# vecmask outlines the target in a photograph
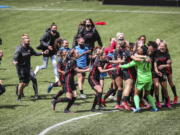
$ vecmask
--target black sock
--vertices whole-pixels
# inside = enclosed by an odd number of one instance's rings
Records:
[[[174,96],[177,96],[176,90],[176,86],[175,85],[172,87],[171,88]]]
[[[109,89],[109,91],[105,94],[104,99],[105,100],[113,93],[114,93],[115,90],[113,89]]]
[[[58,87],[58,83],[60,82],[55,82],[55,84],[54,82],[52,86],[54,87]]]
[[[113,91],[112,96],[115,96],[116,94],[116,90],[114,88],[114,93]]]
[[[80,89],[80,93],[83,94],[84,94],[82,89],[81,91]]]
[[[76,97],[72,97],[74,98],[70,99],[67,105],[66,110],[69,110],[74,103],[76,99]]]
[[[152,87],[150,91],[151,96],[155,95],[154,94],[154,88]]]
[[[162,100],[163,102],[165,100],[163,88],[161,88]]]
[[[128,102],[129,100],[129,96],[124,96],[124,102]]]
[[[98,96],[96,94],[94,100],[92,107],[92,109],[95,109],[96,106],[98,101]]]
[[[54,97],[54,99],[56,99],[62,95],[64,94],[64,90],[60,90]]]
[[[98,105],[101,106],[102,94],[103,93],[98,93]]]
[[[33,86],[34,92],[37,97],[38,93],[38,89],[37,80],[33,81]]]
[[[165,103],[168,103],[168,98],[166,97],[164,97]]]
[[[117,103],[119,106],[121,101],[122,95],[122,90],[118,90],[117,95]]]
[[[69,102],[69,100],[72,100],[66,97],[64,98],[60,98],[55,100],[55,103],[62,102]]]
[[[155,95],[156,101],[157,102],[159,102],[159,95]]]

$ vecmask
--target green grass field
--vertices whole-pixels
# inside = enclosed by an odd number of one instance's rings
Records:
[[[77,112],[73,114],[64,114],[63,111],[66,104],[62,103],[57,105],[56,112],[53,112],[50,107],[51,97],[61,88],[54,88],[50,94],[47,94],[47,88],[50,82],[54,81],[53,72],[51,62],[49,64],[48,69],[40,71],[37,76],[39,87],[39,93],[42,99],[34,101],[32,96],[34,95],[31,83],[29,85],[24,91],[26,97],[20,102],[16,102],[15,87],[18,82],[18,80],[15,68],[12,62],[13,54],[17,45],[20,43],[20,36],[24,33],[29,33],[31,40],[31,46],[35,48],[39,44],[39,40],[45,30],[52,22],[56,22],[62,37],[69,40],[71,44],[73,37],[76,32],[78,23],[86,18],[91,18],[95,21],[106,21],[108,25],[102,26],[96,26],[103,40],[104,46],[108,46],[108,41],[110,37],[114,37],[117,32],[124,32],[128,41],[135,42],[138,36],[144,34],[147,36],[147,40],[155,40],[156,38],[165,39],[167,42],[173,62],[173,69],[174,81],[177,87],[178,95],[180,95],[180,67],[180,51],[179,47],[180,41],[180,8],[172,7],[156,7],[124,6],[114,6],[102,5],[98,2],[94,1],[90,2],[83,2],[80,0],[24,0],[0,0],[0,5],[8,5],[12,7],[8,9],[0,9],[0,36],[3,40],[3,44],[0,48],[4,51],[4,57],[1,65],[0,66],[0,80],[2,80],[6,86],[6,92],[0,98],[0,135],[36,135],[45,129],[57,123],[77,117],[92,114],[89,110],[91,106],[94,95],[87,81],[85,83],[85,92],[89,97],[85,100],[78,99],[76,103],[72,108],[72,111]],[[180,135],[180,106],[178,105],[169,110],[170,109],[162,109],[161,111],[154,113],[147,111],[137,114],[125,111],[109,112],[103,112],[103,114],[75,121],[54,129],[47,133],[49,135],[111,135],[140,135],[138,134],[147,135]],[[42,64],[41,57],[34,57],[31,59],[33,68],[37,65]],[[108,90],[110,84],[110,80],[106,79],[104,92]],[[107,109],[112,109],[116,103],[109,101]],[[172,100],[173,98],[171,90],[169,90]],[[132,11],[142,11],[137,13]],[[86,10],[93,10],[91,12]],[[118,12],[120,11],[127,11],[125,12]],[[107,12],[104,10],[110,10]]]

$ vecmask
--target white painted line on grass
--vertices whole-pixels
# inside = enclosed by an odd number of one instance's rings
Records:
[[[85,9],[70,9],[54,8],[4,8],[0,9],[1,10],[17,11],[56,11],[71,12],[93,12],[102,13],[100,12],[105,13],[131,13],[146,14],[175,14],[179,15],[180,13],[180,11],[153,11],[137,10],[101,10]]]
[[[68,123],[72,123],[70,122],[74,121],[86,118],[91,117],[102,114],[104,113],[94,113],[96,114],[92,114],[78,117],[67,120],[66,121],[60,122],[52,126],[51,126],[44,130],[40,133],[37,135],[44,135],[51,130],[58,127]]]

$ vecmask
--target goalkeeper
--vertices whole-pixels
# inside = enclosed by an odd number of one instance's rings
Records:
[[[124,65],[120,65],[120,68],[127,68],[135,66],[137,71],[137,78],[135,86],[134,101],[136,109],[135,108],[134,112],[138,112],[140,111],[140,107],[139,102],[140,104],[140,99],[138,95],[139,91],[143,90],[143,89],[145,90],[148,101],[151,105],[152,107],[152,111],[158,111],[157,107],[156,107],[154,98],[150,95],[150,91],[152,86],[152,76],[151,67],[152,69],[151,60],[146,56],[147,50],[148,49],[144,46],[137,48],[137,57],[139,57],[143,60],[141,61],[134,61],[134,60],[129,63]]]

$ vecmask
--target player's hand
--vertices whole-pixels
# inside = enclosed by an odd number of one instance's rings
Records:
[[[49,50],[46,50],[42,53],[45,54],[49,54]]]
[[[48,48],[51,52],[53,49],[53,47],[52,46],[48,46]]]
[[[158,76],[162,77],[162,73],[158,71],[159,72],[156,72]]]
[[[13,64],[16,65],[17,65],[18,62],[17,61],[13,61]]]

